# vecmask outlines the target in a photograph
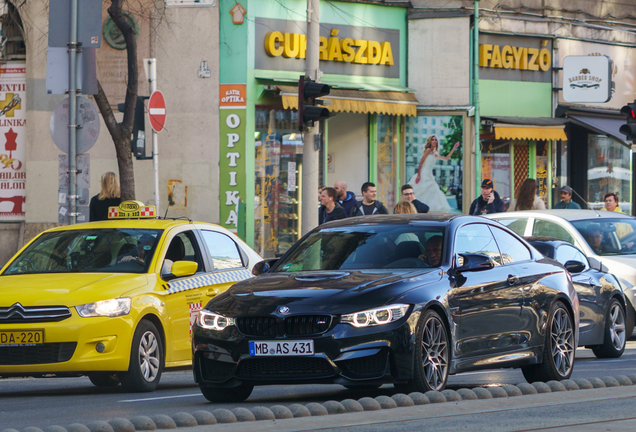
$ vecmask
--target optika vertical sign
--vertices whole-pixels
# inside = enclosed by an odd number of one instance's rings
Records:
[[[220,205],[220,219],[221,225],[233,232],[238,232],[239,220],[244,221],[245,215],[239,214],[239,201],[245,201],[246,186],[245,181],[245,162],[246,84],[220,84]]]
[[[26,68],[24,63],[16,62],[10,62],[0,66],[0,221],[21,221],[26,218],[24,213],[26,173],[25,165],[26,147]]]

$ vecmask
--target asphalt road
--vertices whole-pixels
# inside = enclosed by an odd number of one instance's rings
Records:
[[[193,381],[191,371],[166,373],[163,377],[158,390],[153,393],[135,394],[124,393],[120,387],[104,390],[93,386],[87,378],[4,379],[0,381],[0,429],[11,428],[20,430],[30,426],[42,428],[53,425],[65,426],[76,422],[85,424],[95,420],[108,420],[118,417],[130,418],[136,415],[171,414],[183,411],[191,413],[200,409],[233,408],[239,406],[270,406],[278,404],[287,405],[294,403],[323,402],[329,400],[357,399],[366,396],[390,395],[396,392],[390,384],[373,391],[352,391],[337,385],[275,386],[257,387],[247,401],[239,404],[219,404],[212,406],[201,394]],[[573,379],[636,373],[636,340],[630,340],[623,356],[619,359],[603,360],[596,359],[590,350],[578,349]],[[520,370],[502,369],[461,374],[449,378],[448,388],[453,389],[490,385],[517,384],[525,381]]]

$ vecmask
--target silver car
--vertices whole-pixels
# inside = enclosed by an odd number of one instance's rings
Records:
[[[568,241],[584,252],[590,263],[594,268],[614,274],[621,283],[627,301],[625,326],[627,335],[631,335],[634,329],[636,296],[636,217],[615,212],[590,210],[536,210],[489,214],[487,217],[498,221],[522,236],[546,236]]]

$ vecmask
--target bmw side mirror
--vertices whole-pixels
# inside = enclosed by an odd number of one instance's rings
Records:
[[[493,259],[483,254],[458,254],[455,258],[455,265],[449,272],[451,276],[463,273],[463,272],[480,271],[491,269],[495,267],[495,263]]]
[[[565,262],[565,268],[572,274],[574,274],[582,272],[585,268],[585,264],[579,261],[572,260]]]
[[[255,264],[252,270],[252,275],[257,276],[261,274],[266,273],[271,269],[278,260],[279,259],[271,259],[269,260],[264,260],[259,262]]]

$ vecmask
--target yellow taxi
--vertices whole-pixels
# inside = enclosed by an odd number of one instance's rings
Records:
[[[198,312],[210,299],[229,288],[233,283],[252,277],[251,268],[262,258],[233,233],[214,224],[156,218],[154,208],[130,200],[108,210],[111,220],[55,228],[43,232],[25,246],[0,270],[0,376],[85,375],[97,386],[115,386],[121,383],[125,390],[133,392],[154,391],[164,369],[190,366],[192,361],[191,330]]]

